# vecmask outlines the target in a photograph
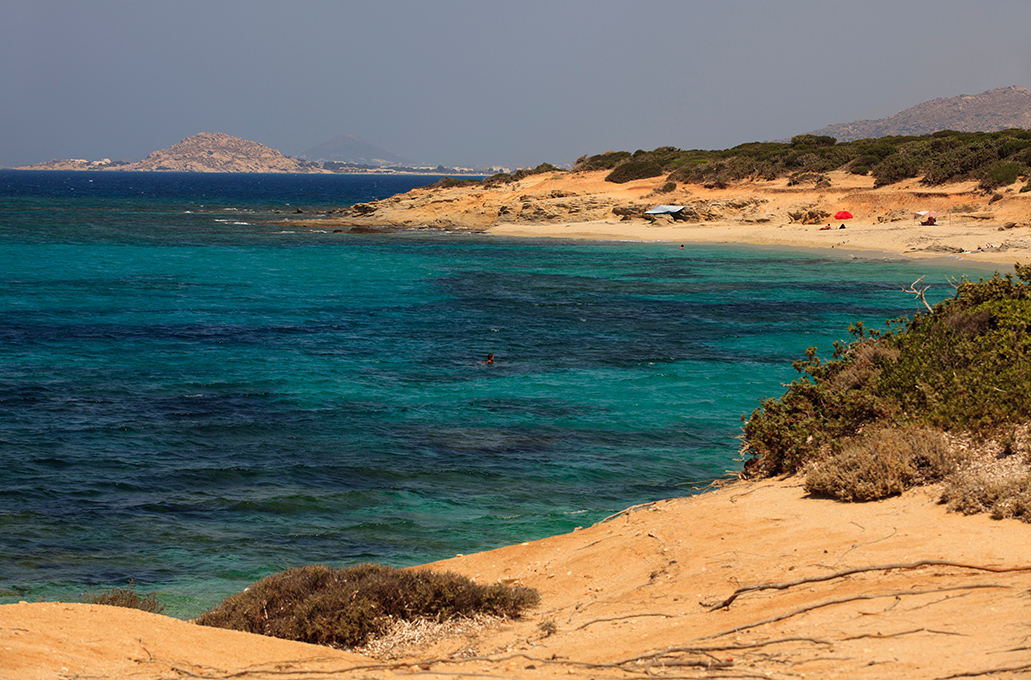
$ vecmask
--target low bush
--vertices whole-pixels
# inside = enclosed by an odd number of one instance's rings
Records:
[[[966,514],[990,513],[995,519],[1014,518],[1031,524],[1031,475],[1013,479],[1000,480],[986,479],[977,475],[966,474],[956,476],[947,483],[942,496],[942,502],[946,503],[949,509]]]
[[[1025,170],[1025,166],[1011,162],[997,162],[988,167],[984,172],[981,178],[979,186],[983,191],[990,191],[1003,186],[1007,186],[1016,182],[1019,177]]]
[[[963,458],[958,451],[949,447],[942,434],[928,428],[886,428],[873,431],[821,463],[805,477],[805,490],[814,495],[830,497],[845,501],[872,501],[899,494],[913,486],[940,481],[956,469]]]
[[[663,168],[656,162],[650,160],[640,161],[632,160],[619,165],[615,168],[606,176],[605,180],[614,183],[624,183],[635,180],[656,177],[664,174]]]
[[[631,154],[625,151],[610,151],[590,157],[583,156],[578,159],[574,165],[573,170],[578,172],[605,169],[610,170],[630,158]]]
[[[519,169],[512,173],[497,173],[486,178],[481,182],[487,188],[503,185],[521,180],[529,176],[551,172],[562,172],[562,169],[555,166],[549,163],[542,163],[534,168],[525,168]]]
[[[476,584],[467,578],[448,572],[399,570],[376,564],[365,564],[337,571],[320,564],[291,569],[265,578],[198,617],[197,624],[257,633],[269,636],[337,647],[351,647],[363,644],[372,636],[382,633],[396,620],[431,619],[442,620],[481,613],[503,616],[515,616],[539,601],[538,592],[527,588]]]
[[[830,182],[826,175],[817,173],[801,172],[791,174],[787,181],[788,186],[796,186],[808,183],[811,183],[818,186],[824,182],[829,186]]]
[[[437,188],[451,188],[477,185],[481,184],[481,181],[473,178],[461,178],[443,177],[433,184],[432,187]]]
[[[131,581],[126,588],[117,588],[103,589],[98,592],[87,590],[80,597],[80,601],[89,604],[97,604],[137,609],[148,612],[159,614],[163,612],[164,606],[158,601],[155,593],[150,593],[141,597],[135,590],[135,583]]]
[[[919,173],[920,167],[914,159],[905,154],[897,153],[881,161],[872,171],[875,177],[875,188],[899,182],[905,179],[916,177]]]

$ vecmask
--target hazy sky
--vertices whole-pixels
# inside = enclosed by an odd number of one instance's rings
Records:
[[[1001,86],[1031,87],[1031,3],[1026,0],[481,0],[168,0],[0,0],[0,167],[67,157],[137,159],[198,132],[222,132],[263,143],[291,156],[346,132],[414,161],[446,165],[572,163],[579,155],[671,145],[683,148],[726,148],[743,142],[780,139],[835,123],[885,117],[927,99],[977,93]]]

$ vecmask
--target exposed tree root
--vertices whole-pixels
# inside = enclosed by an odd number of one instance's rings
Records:
[[[896,569],[914,569],[926,566],[948,566],[997,573],[1031,571],[1031,566],[1013,567],[993,567],[960,563],[943,560],[921,560],[916,562],[858,567],[820,576],[807,577],[785,582],[758,584],[739,588],[722,602],[714,605],[708,605],[711,611],[729,607],[740,595],[750,592],[765,590],[783,590],[800,585],[822,582],[861,573],[872,571],[886,571]]]
[[[904,596],[909,596],[951,591],[986,588],[1007,588],[1011,586],[996,584],[976,584],[966,586],[918,591],[899,591],[852,596],[825,601],[804,606],[783,614],[732,628],[712,635],[696,638],[700,640],[713,639],[752,628],[780,621],[806,612],[825,607],[848,602],[893,597],[898,598]]]
[[[975,677],[989,675],[995,675],[1001,673],[1016,673],[1031,670],[1031,663],[1019,665],[1020,666],[999,667],[977,671],[963,672],[938,678],[935,680],[952,680],[956,678]]]

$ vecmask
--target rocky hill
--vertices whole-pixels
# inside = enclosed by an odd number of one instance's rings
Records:
[[[276,150],[261,144],[222,133],[200,133],[187,138],[170,148],[154,151],[141,161],[133,163],[118,163],[105,159],[101,161],[69,160],[56,160],[25,167],[19,169],[54,170],[109,170],[230,173],[300,173],[325,172],[322,167],[316,164],[287,157]]]
[[[977,95],[963,95],[947,98],[939,98],[923,102],[886,118],[874,120],[863,120],[833,125],[811,132],[816,135],[828,135],[839,141],[853,141],[859,139],[901,135],[922,135],[944,130],[953,130],[963,132],[990,132],[1012,128],[1031,128],[1031,90],[1020,87],[1011,86],[993,89]]]
[[[124,170],[143,171],[213,172],[284,173],[309,172],[322,172],[321,167],[286,157],[278,151],[261,144],[222,133],[198,133],[171,147],[153,152],[140,162],[124,166]]]

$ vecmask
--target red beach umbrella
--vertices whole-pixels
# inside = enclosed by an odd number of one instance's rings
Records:
[[[849,219],[853,218],[853,215],[847,211],[843,210],[835,213],[834,218],[836,220],[840,220]]]

